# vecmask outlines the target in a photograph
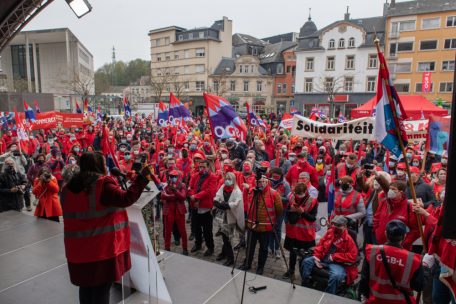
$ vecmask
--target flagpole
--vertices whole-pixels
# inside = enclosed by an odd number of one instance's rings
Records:
[[[416,206],[417,200],[415,188],[411,176],[410,166],[407,160],[405,161],[408,180],[408,182],[413,201]],[[404,145],[400,130],[399,128],[397,115],[396,111],[392,111],[395,121],[395,128],[396,134],[398,138],[400,148],[402,152],[404,158],[406,158],[406,154]],[[423,245],[424,252],[428,252],[428,248],[426,240],[423,229],[422,224],[421,218],[419,214],[415,213],[416,218],[418,227]],[[380,41],[377,37],[374,41],[379,55],[380,53]],[[392,104],[392,98],[391,93],[387,88],[387,97],[390,104]],[[386,79],[382,79],[386,88],[390,85],[386,81]]]

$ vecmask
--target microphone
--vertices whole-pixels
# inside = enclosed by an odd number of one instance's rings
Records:
[[[116,177],[121,177],[126,178],[126,174],[122,173],[120,169],[117,167],[113,167],[110,171],[111,175],[112,175]]]

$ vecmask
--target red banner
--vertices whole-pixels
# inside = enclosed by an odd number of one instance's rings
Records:
[[[59,123],[65,128],[70,128],[83,127],[83,114],[71,113],[62,113],[55,111],[50,111],[48,112],[36,113],[36,119],[31,125],[31,130],[49,129],[56,128]],[[24,125],[28,124],[25,118],[25,114],[23,112],[17,113]]]
[[[423,72],[422,81],[422,92],[424,93],[428,93],[431,91],[431,87],[432,83],[431,82],[431,78],[432,72]]]
[[[60,113],[58,114],[61,118],[62,127],[67,128],[78,128],[83,127],[84,120],[83,118],[83,114],[73,113]]]

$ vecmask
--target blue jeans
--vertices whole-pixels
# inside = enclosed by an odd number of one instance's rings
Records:
[[[451,300],[451,304],[455,304],[455,299],[452,298],[452,295],[450,291],[447,286],[442,283],[438,278],[434,278],[433,280],[432,297],[432,302],[435,304],[448,304]]]
[[[325,293],[336,294],[337,288],[341,285],[343,281],[346,277],[346,272],[343,266],[333,263],[325,263],[321,262],[321,264],[329,269],[329,278],[328,285],[326,288]],[[303,260],[301,267],[301,276],[303,280],[310,277],[312,270],[315,265],[315,260],[313,256],[307,258]]]
[[[277,218],[277,222],[274,228],[275,233],[271,233],[269,241],[269,248],[271,251],[275,251],[279,250],[280,245],[281,235],[282,225],[284,220],[284,216],[283,215]],[[279,242],[277,242],[275,235],[277,235],[278,239]]]

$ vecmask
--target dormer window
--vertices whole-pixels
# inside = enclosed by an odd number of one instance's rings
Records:
[[[328,50],[329,49],[334,49],[335,47],[335,41],[336,40],[333,39],[329,40]]]
[[[346,39],[343,38],[339,39],[339,42],[338,47],[341,48],[345,48],[345,40]]]
[[[354,48],[355,46],[355,38],[353,37],[352,36],[349,40],[348,45],[349,48]]]

